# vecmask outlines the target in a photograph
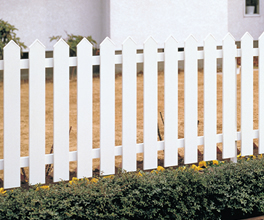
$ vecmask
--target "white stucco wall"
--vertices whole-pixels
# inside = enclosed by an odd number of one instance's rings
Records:
[[[38,39],[45,45],[47,49],[52,49],[55,42],[50,42],[49,37],[56,35],[66,36],[65,31],[72,34],[87,36],[91,35],[99,44],[107,34],[107,28],[101,24],[104,23],[108,16],[103,13],[103,9],[107,7],[107,0],[32,0],[0,0],[0,18],[14,25],[18,29],[17,34],[28,47],[36,39]],[[100,19],[104,17],[104,20]]]
[[[239,41],[243,35],[247,32],[248,32],[252,35],[255,40],[259,39],[258,38],[264,30],[264,4],[263,0],[259,0],[260,5],[259,12],[260,12],[259,16],[253,16],[245,15],[245,0],[229,0],[228,3],[228,29],[230,33],[234,36],[237,41]]]
[[[152,35],[159,43],[163,43],[169,35],[173,35],[181,45],[185,40],[192,33],[202,46],[204,38],[211,32],[219,41],[224,37],[228,30],[228,0],[215,1],[209,0],[162,0],[137,0],[129,1],[111,0],[110,11],[110,32],[111,38],[117,46],[120,46],[125,39],[130,35],[138,44],[142,44],[148,36]]]

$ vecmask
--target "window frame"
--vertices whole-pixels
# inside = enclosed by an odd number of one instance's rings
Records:
[[[244,16],[247,17],[259,17],[260,15],[260,10],[261,6],[260,8],[261,2],[260,0],[245,0],[244,3]],[[258,8],[254,10],[257,10],[257,12],[253,14],[247,14],[246,12],[247,2],[249,1],[253,2],[251,1],[256,1],[256,4]]]

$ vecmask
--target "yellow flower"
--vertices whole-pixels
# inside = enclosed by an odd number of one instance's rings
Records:
[[[90,179],[92,180],[89,182],[94,183],[98,182],[98,179],[96,178],[92,178],[94,179]]]
[[[114,175],[110,175],[102,177],[105,179],[108,178],[113,179],[114,177]]]
[[[213,165],[218,165],[219,164],[217,160],[213,160]]]
[[[237,158],[241,157],[241,152],[238,156],[237,154]]]
[[[45,185],[39,187],[38,188],[37,186],[36,191],[39,191],[41,189],[48,189],[49,191],[49,186]]]
[[[204,168],[208,167],[207,166],[206,162],[204,161],[200,161],[199,163],[199,167]]]
[[[187,168],[184,166],[182,167],[177,168],[181,171],[183,171]]]
[[[70,185],[72,185],[73,181],[69,181]]]
[[[73,177],[72,180],[74,182],[79,181],[79,179],[75,177]]]
[[[158,171],[154,170],[152,170],[151,173],[158,173]]]
[[[256,159],[256,156],[253,155],[252,158],[255,159]]]
[[[251,160],[249,159],[251,158],[247,158],[247,161]]]
[[[83,180],[84,180],[88,183],[89,183],[89,179],[87,178],[83,178]]]
[[[158,166],[157,169],[157,171],[164,171],[165,170],[162,166]]]
[[[261,159],[263,157],[261,153],[259,156],[258,154],[258,158]]]
[[[3,190],[5,189],[4,188],[0,188],[0,192],[1,194],[5,194],[7,192]]]
[[[139,172],[138,171],[137,176],[143,176],[141,172]]]
[[[39,187],[43,189],[48,189],[49,191],[49,186],[45,185]]]
[[[202,169],[199,165],[196,169],[198,171],[203,170],[203,167]]]
[[[192,169],[197,170],[198,170],[198,168],[194,163],[191,167]]]

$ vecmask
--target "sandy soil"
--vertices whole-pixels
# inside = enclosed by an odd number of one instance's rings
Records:
[[[21,156],[28,156],[28,83],[22,83],[21,88]],[[100,145],[100,101],[100,78],[93,78],[93,148],[98,148]],[[53,142],[53,86],[52,82],[46,82],[46,153],[49,153]],[[77,84],[76,79],[70,80],[70,125],[72,128],[70,135],[70,151],[76,151],[77,135],[76,131],[77,119],[76,112],[77,96],[76,98]],[[116,132],[116,146],[122,145],[122,76],[119,74],[116,78]],[[143,143],[143,75],[138,73],[137,82],[137,143]],[[184,75],[181,71],[178,76],[179,80],[179,132],[178,137],[183,139],[184,135]],[[160,111],[164,117],[164,75],[161,71],[158,75],[158,105],[157,109],[158,113],[158,121],[162,139],[163,137],[164,128],[161,120]],[[203,136],[203,72],[198,72],[198,117],[199,121],[198,130],[198,135]],[[222,75],[217,73],[217,133],[222,133]],[[254,129],[258,129],[258,73],[256,70],[254,73]],[[0,159],[3,158],[3,84],[0,82]],[[238,100],[237,104],[238,108],[237,121],[237,129],[240,130],[240,75],[237,75],[237,94]],[[116,159],[116,166],[120,168],[122,160],[120,155]],[[99,164],[99,159],[94,159],[93,168],[98,168]],[[74,170],[76,167],[76,162],[70,162],[70,170]],[[143,154],[138,154],[138,160],[143,161]],[[159,159],[163,159],[163,153],[162,150],[159,154]],[[181,157],[184,153],[183,149],[178,150]],[[203,147],[199,145],[199,150],[203,153]],[[0,171],[0,177],[1,178],[3,171]],[[221,148],[221,144],[217,145]]]

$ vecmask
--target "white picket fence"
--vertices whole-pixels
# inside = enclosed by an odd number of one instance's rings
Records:
[[[162,53],[157,53],[157,42],[151,37],[144,42],[143,54],[137,54],[137,45],[130,37],[124,42],[121,55],[115,55],[115,44],[107,37],[100,46],[100,56],[92,56],[92,45],[84,38],[77,47],[77,57],[69,57],[69,47],[62,39],[55,44],[53,58],[45,58],[45,47],[37,40],[29,47],[29,59],[20,60],[20,49],[12,40],[4,49],[4,60],[0,62],[0,70],[4,70],[4,159],[0,160],[0,170],[4,170],[4,188],[20,187],[20,167],[29,167],[29,184],[45,183],[45,164],[54,164],[54,183],[61,180],[69,180],[69,161],[77,161],[77,178],[92,177],[92,158],[100,158],[100,170],[106,175],[115,174],[115,156],[122,155],[122,168],[128,171],[136,171],[136,154],[144,152],[144,169],[157,168],[157,150],[164,150],[164,167],[178,165],[178,148],[184,147],[184,164],[196,163],[198,159],[197,146],[204,145],[204,161],[217,159],[217,143],[223,143],[223,158],[236,158],[236,141],[241,140],[241,155],[253,155],[253,138],[259,138],[259,153],[264,153],[264,34],[259,39],[259,48],[253,48],[253,38],[247,32],[241,40],[241,49],[237,49],[233,37],[229,34],[224,38],[221,50],[217,50],[216,41],[211,34],[204,40],[204,51],[197,50],[197,41],[192,35],[185,40],[184,52],[178,52],[178,43],[172,36],[167,39]],[[20,69],[29,69],[29,157],[20,157]],[[54,89],[54,154],[45,154],[45,68],[54,68],[54,77],[53,81]],[[69,153],[69,66],[77,66],[77,151]],[[100,148],[93,150],[92,137],[92,65],[100,65]],[[137,145],[136,138],[137,134],[136,129],[137,101],[136,64],[144,62],[144,143]],[[115,64],[122,64],[123,83],[122,100],[122,146],[115,146]],[[164,128],[164,141],[157,141],[157,62],[164,62],[164,115],[165,119]],[[204,59],[204,137],[197,137],[197,59]],[[216,129],[216,97],[217,85],[216,80],[217,58],[223,58],[223,134],[217,134]],[[179,60],[184,60],[184,139],[178,139],[178,64]],[[253,130],[253,56],[259,56],[259,130]],[[241,57],[241,132],[237,132],[236,119],[237,115],[236,96],[236,57]]]

